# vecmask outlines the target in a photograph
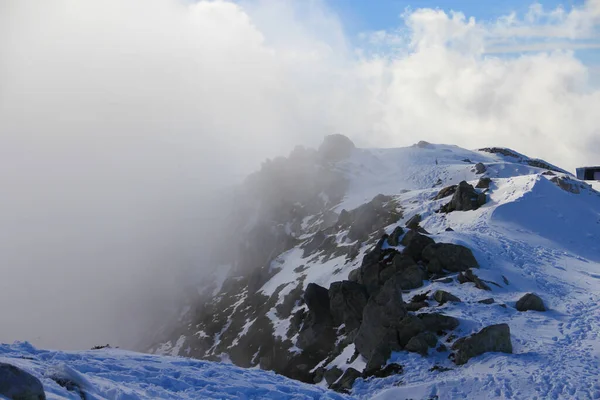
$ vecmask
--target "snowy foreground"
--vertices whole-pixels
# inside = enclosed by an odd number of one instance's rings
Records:
[[[112,399],[116,400],[161,399],[318,399],[344,400],[348,397],[321,388],[317,386],[305,384],[269,372],[256,369],[244,369],[228,364],[216,363],[185,358],[150,355],[114,349],[108,349],[73,352],[52,351],[37,349],[27,343],[16,343],[12,345],[0,345],[0,362],[12,364],[36,376],[41,380],[48,399],[80,399],[79,395],[60,386],[52,378],[67,379],[76,383],[83,389],[87,400]]]

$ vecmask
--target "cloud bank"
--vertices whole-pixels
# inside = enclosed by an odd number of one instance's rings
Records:
[[[167,312],[189,269],[203,269],[203,242],[219,219],[219,213],[206,204],[206,195],[252,171],[263,158],[287,153],[296,144],[316,146],[325,134],[337,132],[350,136],[359,146],[405,146],[420,140],[461,145],[465,147],[506,146],[573,170],[577,165],[598,163],[600,144],[600,90],[589,83],[592,70],[567,50],[555,50],[550,39],[594,41],[597,37],[600,1],[593,0],[571,10],[547,10],[535,4],[527,16],[511,15],[482,23],[462,14],[421,8],[402,15],[397,32],[366,33],[358,43],[345,33],[343,23],[322,1],[270,1],[88,0],[2,0],[0,4],[0,180],[4,189],[0,209],[0,312],[3,323],[0,341],[29,340],[44,347],[82,348],[105,342],[130,347],[158,317]],[[526,54],[494,56],[502,46],[528,46]]]

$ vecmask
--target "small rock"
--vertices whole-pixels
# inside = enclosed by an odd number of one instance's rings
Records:
[[[480,163],[475,164],[475,168],[476,174],[481,174],[485,172],[486,172],[487,168],[486,167],[483,163],[479,162]]]
[[[456,351],[454,360],[457,365],[461,365],[467,363],[470,358],[489,352],[497,352],[512,353],[512,345],[510,337],[510,327],[506,324],[499,324],[486,327],[477,333],[465,338],[457,340],[452,347]]]
[[[434,280],[434,282],[446,284],[449,284],[453,282],[453,278],[449,277],[447,277],[443,278]]]
[[[448,213],[455,211],[468,211],[477,209],[486,202],[486,197],[484,193],[478,193],[473,186],[469,184],[465,181],[461,181],[458,186],[450,202],[440,208],[440,212]]]
[[[484,177],[480,178],[476,186],[474,187],[478,188],[483,189],[488,189],[491,183],[491,178],[487,177]]]
[[[452,272],[466,271],[470,268],[479,268],[479,265],[470,249],[460,245],[445,243],[431,243],[422,250],[421,255],[424,261],[431,262],[436,259],[445,270]]]
[[[538,296],[532,293],[528,293],[518,300],[516,304],[516,309],[519,311],[526,311],[530,310],[539,311],[546,311],[546,308],[544,304],[542,299]]]
[[[484,282],[473,273],[472,270],[468,269],[468,270],[464,272],[460,272],[457,278],[457,279],[461,284],[469,282],[474,283],[477,288],[483,290],[491,291],[491,288]]]
[[[443,344],[440,344],[436,349],[437,352],[443,352],[447,351],[447,347]]]
[[[453,195],[456,191],[458,187],[458,185],[451,185],[441,189],[438,193],[432,200],[437,200]]]
[[[415,302],[407,303],[406,307],[407,311],[415,312],[423,308],[429,307],[429,305],[427,302],[423,301],[424,302]]]
[[[451,232],[455,230],[450,227],[447,227],[445,230],[447,232]]]
[[[434,292],[433,297],[441,305],[446,303],[447,302],[461,302],[461,300],[457,297],[448,292],[441,290],[436,290],[438,291]]]
[[[488,298],[488,299],[479,300],[478,303],[483,304],[492,304],[496,301],[492,298]]]
[[[4,363],[0,363],[0,396],[4,396],[8,399],[23,400],[45,400],[46,398],[43,386],[40,380],[36,377],[28,372],[10,364]]]

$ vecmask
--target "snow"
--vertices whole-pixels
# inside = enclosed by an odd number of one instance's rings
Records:
[[[11,345],[0,345],[0,362],[10,363],[31,373],[40,379],[49,400],[66,399],[79,399],[79,396],[58,385],[52,378],[63,377],[77,383],[83,390],[89,400],[184,399],[299,399],[341,400],[349,398],[317,386],[300,383],[267,371],[240,368],[232,365],[177,357],[170,357],[144,354],[114,349],[106,349],[90,351],[68,352],[36,349],[27,343],[16,343]]]

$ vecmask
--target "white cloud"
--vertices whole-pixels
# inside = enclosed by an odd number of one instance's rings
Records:
[[[0,314],[4,321],[0,341],[19,337],[52,346],[82,347],[113,340],[131,343],[133,333],[122,326],[154,315],[179,284],[170,274],[199,263],[202,253],[198,238],[211,233],[202,217],[218,214],[201,206],[204,196],[223,180],[249,172],[264,157],[285,153],[298,143],[316,146],[325,133],[346,133],[359,144],[383,146],[408,145],[422,139],[473,147],[501,145],[568,167],[599,162],[600,91],[589,84],[590,69],[568,52],[532,53],[509,59],[485,55],[487,43],[495,35],[504,41],[550,21],[584,37],[597,28],[597,0],[568,13],[550,13],[534,7],[527,18],[505,18],[497,24],[482,24],[460,13],[448,14],[438,10],[417,10],[405,15],[408,31],[377,33],[377,49],[353,49],[338,18],[319,1],[205,1],[186,3],[175,0],[10,0],[0,3],[0,182],[5,189],[0,210],[0,272],[12,279],[0,280]]]

